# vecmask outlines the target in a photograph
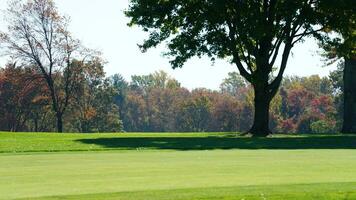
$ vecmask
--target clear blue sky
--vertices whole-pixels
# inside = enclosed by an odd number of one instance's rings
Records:
[[[163,45],[156,49],[153,49],[144,54],[139,51],[137,44],[142,42],[146,35],[138,28],[130,28],[126,26],[128,19],[124,16],[123,12],[128,6],[128,0],[55,0],[56,3],[61,13],[65,14],[71,17],[71,22],[70,29],[74,35],[84,43],[87,47],[101,50],[108,63],[105,67],[108,76],[117,73],[122,74],[128,81],[133,74],[139,75],[146,74],[159,70],[165,71],[182,83],[183,86],[189,88],[204,87],[213,89],[217,89],[223,78],[227,77],[227,72],[236,71],[237,69],[225,61],[219,60],[213,66],[208,58],[198,59],[192,59],[181,69],[172,70],[168,62],[168,58],[163,57],[162,53],[165,49]],[[318,53],[318,48],[316,44],[313,40],[307,40],[305,43],[297,45],[294,49],[286,70],[286,75],[293,75],[306,76],[316,74],[323,76],[328,75],[329,71],[334,69],[334,67],[322,67],[324,63]],[[5,9],[7,4],[7,0],[0,0],[0,9]],[[4,23],[0,20],[0,29],[4,30]],[[7,60],[0,58],[0,64],[3,65]]]

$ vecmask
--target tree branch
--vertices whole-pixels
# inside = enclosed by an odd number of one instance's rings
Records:
[[[231,25],[228,21],[229,32],[230,44],[230,48],[232,52],[233,57],[233,61],[236,65],[238,69],[240,72],[240,74],[250,82],[252,81],[252,77],[250,73],[248,73],[248,72],[243,65],[242,66],[241,60],[239,56],[238,51],[236,48],[236,42],[237,42],[235,38],[235,33],[233,25]]]

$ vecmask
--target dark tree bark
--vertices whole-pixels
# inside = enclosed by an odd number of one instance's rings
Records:
[[[269,94],[268,94],[266,89],[260,86],[255,86],[254,93],[255,93],[254,104],[254,121],[252,127],[249,132],[255,137],[264,137],[272,133],[269,128],[269,111],[270,103],[271,99]]]
[[[57,113],[56,115],[57,119],[57,132],[62,133],[63,131],[63,115],[61,113]]]
[[[355,58],[347,59],[345,57],[345,64],[343,77],[344,81],[344,111],[343,122],[342,133],[356,133],[356,60]]]
[[[36,117],[34,119],[34,127],[35,125],[34,129],[35,127],[35,132],[38,132],[38,117],[36,114]]]

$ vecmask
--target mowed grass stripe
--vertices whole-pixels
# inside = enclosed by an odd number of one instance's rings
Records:
[[[316,184],[279,185],[259,186],[250,186],[228,187],[200,188],[181,189],[169,190],[138,191],[132,192],[106,193],[75,195],[41,197],[37,198],[29,198],[32,200],[59,200],[63,199],[74,200],[96,200],[100,199],[107,200],[220,200],[259,200],[263,199],[284,200],[291,200],[300,199],[307,200],[318,199],[338,200],[336,199],[349,200],[356,199],[356,193],[355,191],[356,183],[318,183]],[[17,199],[21,200],[25,199]]]
[[[273,185],[279,185],[329,183],[335,187],[344,182],[356,182],[356,155],[355,150],[205,150],[203,151],[149,151],[103,152],[51,153],[44,154],[12,155],[0,156],[0,189],[1,199],[29,198],[35,197],[76,195],[127,192],[144,191],[169,190],[201,188],[241,187],[254,185],[263,187]],[[316,191],[322,195],[323,187]]]

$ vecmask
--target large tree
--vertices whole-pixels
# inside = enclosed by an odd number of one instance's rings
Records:
[[[8,25],[8,29],[6,33],[0,33],[0,42],[5,48],[6,54],[11,56],[13,60],[26,65],[34,66],[36,70],[42,77],[45,81],[47,85],[51,101],[52,109],[56,116],[57,120],[57,132],[63,132],[63,116],[68,106],[71,99],[73,98],[77,74],[74,70],[72,63],[73,58],[82,59],[84,51],[79,42],[72,37],[68,30],[68,21],[66,17],[59,14],[54,4],[53,0],[35,0],[23,1],[11,1],[6,13]]]
[[[334,1],[329,0],[323,2],[321,9],[328,19],[326,22],[325,27],[327,25],[326,34],[317,34],[317,38],[321,41],[321,45],[325,51],[324,55],[333,62],[342,59],[344,64],[343,69],[343,123],[341,132],[346,133],[356,133],[356,8],[354,5],[354,0],[339,0],[336,5]],[[335,34],[327,34],[329,32],[333,32]]]
[[[315,26],[321,18],[318,11],[319,0],[302,0],[298,1],[282,0],[211,0],[207,1],[179,0],[131,0],[126,14],[131,20],[129,25],[138,25],[148,32],[149,36],[140,47],[144,51],[166,41],[169,51],[165,54],[172,57],[171,63],[174,68],[181,67],[190,57],[207,55],[213,60],[217,58],[229,59],[238,69],[241,75],[254,86],[254,104],[255,110],[253,125],[249,132],[256,136],[265,136],[271,133],[269,126],[269,112],[270,102],[277,92],[287,65],[288,59],[293,46],[307,36],[320,30],[324,27]],[[273,76],[274,67],[278,68],[277,74]]]

